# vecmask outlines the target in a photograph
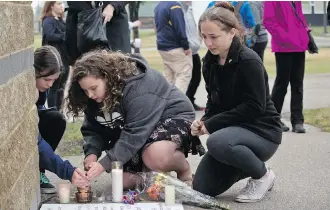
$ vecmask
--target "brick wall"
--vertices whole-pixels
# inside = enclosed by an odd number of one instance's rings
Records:
[[[33,13],[30,1],[10,2],[0,2],[0,82],[0,190],[0,210],[36,210],[39,202],[38,189],[39,183],[37,137],[37,125],[38,119],[35,104],[36,99],[35,94],[35,80],[33,68],[33,44],[34,40],[33,25]]]

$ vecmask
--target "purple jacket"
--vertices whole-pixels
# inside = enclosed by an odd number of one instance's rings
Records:
[[[308,26],[306,22],[305,18],[302,12],[302,5],[301,1],[295,1],[296,9],[299,16],[304,23],[307,28],[305,28],[299,19],[296,15],[294,9],[289,1],[264,1],[264,14],[263,23],[266,29],[268,30],[272,37],[271,42],[273,52],[303,52],[307,50],[308,46],[309,38],[307,34]]]

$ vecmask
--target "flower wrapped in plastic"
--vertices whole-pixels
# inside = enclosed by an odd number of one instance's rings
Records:
[[[210,209],[229,210],[228,208],[220,204],[219,201],[212,197],[199,192],[194,190],[189,186],[185,183],[169,175],[163,173],[153,172],[147,172],[145,173],[138,173],[141,177],[140,182],[137,187],[136,190],[140,197],[147,200],[158,201],[163,201],[165,198],[165,186],[170,185],[175,187],[175,193],[176,201],[183,204],[193,206]]]

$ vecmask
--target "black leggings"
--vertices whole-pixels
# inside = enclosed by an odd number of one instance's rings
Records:
[[[39,111],[39,123],[38,125],[40,134],[45,141],[50,145],[53,150],[54,151],[55,151],[60,141],[61,140],[66,128],[66,121],[64,117],[59,111],[51,110],[41,110],[43,111]],[[46,171],[44,169],[40,169],[41,173]]]
[[[226,191],[236,182],[247,177],[258,179],[265,175],[267,171],[264,162],[270,159],[277,150],[278,144],[272,142],[263,138],[248,130],[240,127],[228,127],[212,133],[207,140],[207,145],[208,151],[199,164],[193,182],[193,188],[198,191],[211,196],[216,196]]]
[[[193,62],[192,77],[190,82],[186,93],[187,96],[191,101],[193,104],[195,99],[194,97],[196,93],[196,92],[201,80],[201,60],[199,55],[197,54],[195,54],[192,56]]]

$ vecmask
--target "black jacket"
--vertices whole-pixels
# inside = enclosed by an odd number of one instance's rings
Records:
[[[268,77],[262,62],[258,55],[252,50],[241,44],[238,38],[235,37],[230,48],[225,64],[222,66],[218,64],[219,56],[211,54],[209,50],[204,58],[203,69],[203,75],[205,80],[208,99],[205,114],[202,119],[207,130],[211,133],[226,127],[237,126],[245,128],[255,133],[260,136],[276,143],[281,143],[282,133],[280,123],[280,116],[276,110],[270,96],[269,92]]]
[[[66,27],[64,21],[61,19],[56,20],[54,17],[48,16],[42,20],[42,26],[43,30],[42,31],[42,45],[50,45],[56,48],[60,54],[63,63],[66,67],[68,65],[68,61],[69,59],[65,42],[65,35]]]
[[[107,38],[112,51],[116,51],[120,50],[124,53],[131,53],[130,37],[130,33],[128,23],[128,16],[125,7],[126,3],[118,1],[103,1],[103,8],[110,4],[115,8],[114,13],[111,21],[106,24],[106,30]],[[78,13],[85,10],[93,9],[90,1],[67,1],[69,8],[66,10],[68,11],[66,19],[66,42],[71,59],[70,64],[72,65],[81,54],[77,48],[77,29]],[[95,4],[97,7],[100,3],[96,0]]]

